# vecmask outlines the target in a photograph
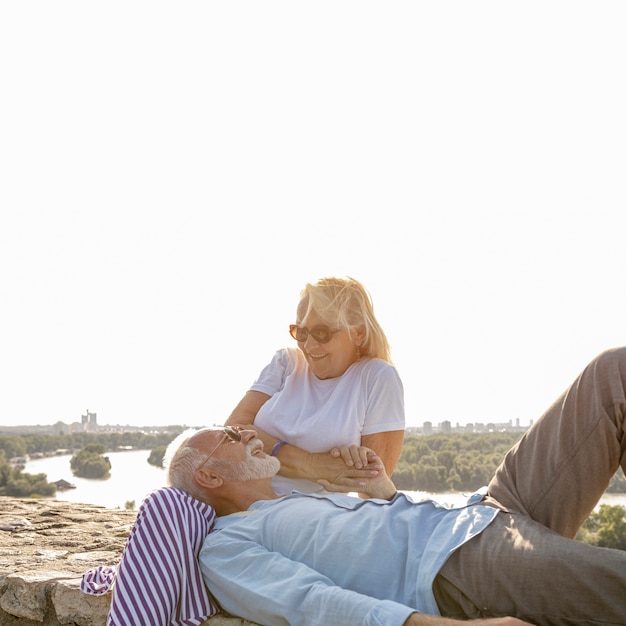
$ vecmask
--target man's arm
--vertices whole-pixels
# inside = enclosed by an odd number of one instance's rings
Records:
[[[461,621],[449,618],[430,616],[419,613],[413,613],[404,624],[404,626],[459,626],[460,623],[465,623],[465,620]],[[501,618],[490,618],[474,620],[470,620],[473,626],[530,626],[529,623],[512,617],[505,617]]]

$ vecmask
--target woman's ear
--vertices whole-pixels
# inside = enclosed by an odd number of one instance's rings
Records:
[[[357,347],[361,347],[364,341],[365,337],[365,329],[364,325],[360,325],[356,327],[355,334],[355,342],[357,346]]]

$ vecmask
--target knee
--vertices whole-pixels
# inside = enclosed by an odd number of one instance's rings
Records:
[[[626,365],[626,346],[624,347],[619,347],[605,350],[593,359],[592,364],[607,365],[611,366],[616,365]]]
[[[623,386],[626,386],[626,347],[619,347],[617,348],[609,349],[602,352],[594,359],[590,363],[586,370],[593,373],[594,376],[606,381],[615,380],[615,377],[622,380]]]

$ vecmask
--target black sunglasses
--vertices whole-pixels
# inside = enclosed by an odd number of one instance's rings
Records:
[[[289,326],[289,333],[295,340],[304,343],[310,334],[317,342],[322,344],[330,341],[333,335],[342,329],[331,329],[327,326],[321,325],[316,326],[311,329],[293,324]]]
[[[220,441],[211,451],[203,461],[196,469],[196,471],[205,465],[219,447],[228,440],[235,442],[241,442],[241,427],[233,427],[227,426],[222,429],[224,436]]]

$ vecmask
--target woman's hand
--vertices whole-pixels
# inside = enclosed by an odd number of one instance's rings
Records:
[[[365,465],[361,459],[359,462],[360,467],[357,467],[352,460],[351,465],[347,464],[341,455],[334,456],[330,452],[326,453],[306,453],[303,466],[306,475],[311,481],[325,480],[330,483],[334,483],[342,478],[355,480],[353,491],[356,491],[357,481],[367,479],[376,476],[382,467],[382,463],[378,460],[374,460],[375,455],[372,452]],[[288,447],[287,452],[291,452],[292,447],[285,446],[281,451]]]
[[[346,466],[361,469],[367,466],[369,462],[369,457],[376,456],[376,453],[368,447],[360,445],[343,445],[333,448],[329,453],[332,457],[337,458],[341,457],[346,465]]]
[[[387,474],[381,459],[371,451],[368,457],[368,465],[364,468],[369,475],[355,477],[351,475],[354,470],[347,469],[331,481],[321,479],[316,482],[323,486],[327,491],[345,493],[357,491],[361,494],[373,498],[391,500],[397,492],[396,487]],[[356,470],[360,472],[364,470]]]

